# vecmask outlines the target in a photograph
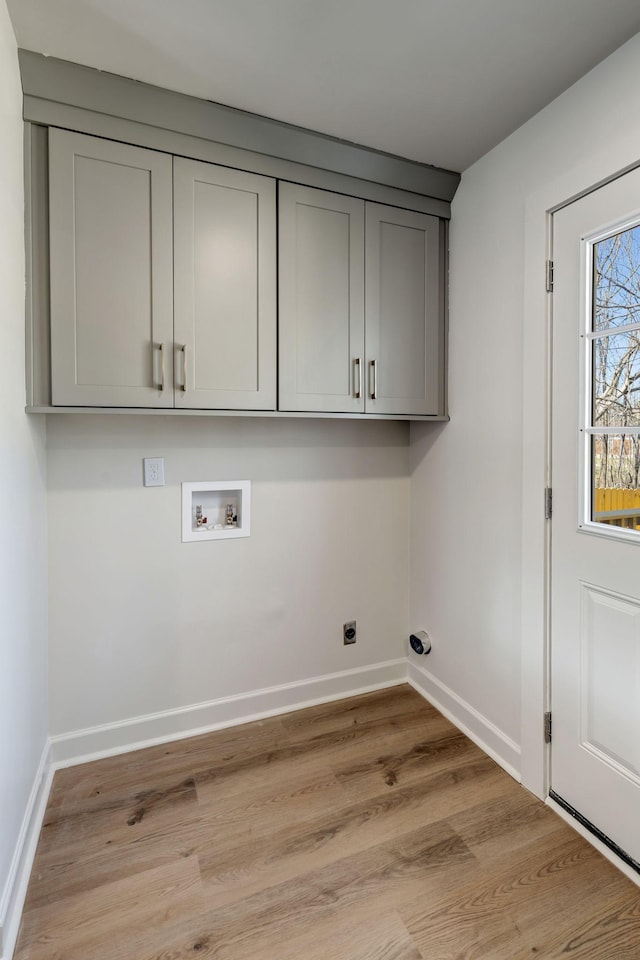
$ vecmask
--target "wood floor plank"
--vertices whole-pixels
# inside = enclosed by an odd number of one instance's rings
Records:
[[[589,845],[560,821],[558,829],[518,850],[505,853],[490,865],[480,864],[475,871],[470,871],[466,882],[454,890],[444,890],[425,906],[419,902],[401,908],[399,912],[409,931],[421,949],[428,949],[431,955],[439,960],[451,957],[464,956],[482,940],[493,936],[498,918],[508,915],[520,932],[520,942],[528,947],[530,955],[546,955],[544,951],[550,944],[542,940],[540,947],[522,935],[522,925],[519,921],[519,912],[532,909],[539,923],[541,919],[562,915],[561,903],[579,906],[587,891],[595,892],[608,874],[606,861]],[[621,876],[616,886],[619,891],[625,878]]]
[[[388,790],[374,798],[344,803],[323,815],[311,817],[296,823],[273,822],[267,825],[261,823],[246,831],[243,837],[234,834],[223,839],[209,853],[200,855],[201,873],[204,881],[216,886],[216,903],[227,903],[329,864],[334,860],[361,853],[376,844],[398,838],[418,829],[445,819],[448,812],[469,800],[460,789],[461,776],[441,770],[402,789]],[[473,781],[478,796],[491,796],[504,790],[503,774],[486,758],[475,765],[468,764],[464,771]]]
[[[489,861],[503,854],[506,847],[513,852],[537,838],[558,830],[558,818],[554,812],[513,780],[504,781],[504,790],[494,799],[490,798],[459,811],[451,810],[449,815],[450,823],[481,862]]]
[[[340,783],[354,796],[376,795],[382,787],[405,786],[422,778],[426,771],[432,772],[439,769],[458,770],[467,764],[486,764],[489,759],[476,745],[457,731],[452,732],[447,722],[444,731],[434,731],[431,736],[424,736],[420,730],[417,737],[406,732],[395,735],[379,738],[368,751],[362,750],[348,754],[344,752],[334,758],[328,758],[333,772]]]
[[[79,890],[84,890],[164,864],[182,855],[182,851],[194,846],[194,837],[198,836],[199,815],[194,778],[176,780],[176,774],[158,779],[158,771],[153,771],[148,781],[136,779],[136,792],[130,793],[131,784],[92,789],[83,802],[76,797],[65,814],[65,806],[59,804],[46,812],[37,849],[26,899],[26,908],[52,902]]]
[[[319,705],[284,715],[280,718],[283,727],[290,739],[305,739],[325,733],[345,729],[362,724],[369,725],[382,722],[383,729],[388,733],[399,722],[418,717],[424,726],[442,719],[440,714],[415,691],[407,689],[406,684],[332,703]]]
[[[145,779],[141,773],[133,784],[113,786],[95,790],[87,799],[58,807],[46,813],[43,824],[43,833],[46,837],[48,847],[65,844],[71,835],[76,838],[90,835],[103,828],[107,830],[115,823],[125,822],[138,823],[165,809],[181,811],[186,806],[197,803],[196,783],[192,775],[178,780],[175,775],[158,777],[151,774]]]
[[[350,801],[350,796],[329,769],[285,769],[274,767],[265,767],[259,780],[243,794],[239,794],[233,786],[213,791],[206,789],[198,793],[199,801],[198,807],[209,829],[227,835],[238,826],[252,828],[273,823],[278,827],[284,824],[294,824],[342,807]]]
[[[199,770],[194,774],[198,795],[202,800],[212,800],[220,794],[245,793],[260,783],[268,771],[277,776],[294,768],[301,773],[327,768],[333,763],[340,767],[373,758],[377,759],[386,748],[391,754],[398,745],[415,744],[424,730],[424,716],[414,712],[387,729],[382,719],[330,730],[304,738],[282,736],[277,746],[236,753],[218,759],[207,768]],[[442,717],[443,728],[450,734],[451,725]],[[480,755],[477,747],[473,749]]]
[[[147,788],[150,781],[159,784],[193,778],[194,772],[208,769],[216,764],[267,751],[282,743],[284,734],[280,719],[276,717],[152,747],[56,771],[48,808],[49,815],[63,807],[65,814],[76,809],[89,809],[93,800],[99,804],[109,799],[131,794]]]
[[[312,925],[304,921],[294,919],[285,930],[275,928],[264,932],[258,942],[242,944],[243,960],[328,960],[424,960],[423,956],[395,911],[383,910],[376,903],[376,909],[364,907],[355,913],[343,914],[334,911],[324,920],[316,919]]]
[[[474,857],[445,823],[405,834],[401,839],[382,844],[356,855],[347,857],[283,883],[268,887],[256,894],[214,910],[202,918],[199,934],[206,947],[199,956],[219,960],[243,960],[248,953],[264,948],[264,944],[285,933],[293,925],[304,923],[309,926],[329,922],[340,914],[348,914],[357,922],[359,915],[369,915],[372,909],[382,912],[400,904],[422,879],[446,871],[456,871],[460,883],[465,867]],[[192,956],[190,941],[186,941],[175,955],[175,960]],[[207,894],[212,892],[211,885],[206,885]]]
[[[523,901],[512,908],[511,912],[523,935],[538,954],[543,948],[550,957],[583,957],[592,960],[607,960],[611,957],[629,960],[640,956],[640,890],[633,885],[608,862],[596,854],[587,877],[582,879],[577,887],[576,883],[569,883],[556,891],[552,901],[538,900],[534,903]],[[584,848],[591,849],[581,837],[575,837],[574,842]],[[579,889],[579,911],[577,908],[576,888]]]
[[[129,827],[126,823],[107,830],[103,826],[93,835],[83,835],[70,841],[64,848],[57,846],[51,849],[41,847],[35,860],[25,906],[27,910],[49,904],[81,892],[95,889],[104,884],[126,878],[206,852],[211,842],[204,828],[199,811],[194,807],[195,813],[179,817],[171,810]]]
[[[15,960],[228,960],[606,960],[640,960],[640,891],[552,812],[525,790],[407,686],[402,686],[57,772],[32,872]]]
[[[136,957],[136,942],[145,930],[167,928],[187,911],[199,913],[204,909],[197,858],[192,857],[125,879],[102,885],[98,888],[66,898],[48,906],[27,911],[24,916],[18,956],[26,960],[112,960],[120,956]]]
[[[640,895],[629,892],[626,897],[622,897],[615,901],[602,902],[602,897],[593,906],[593,912],[589,918],[582,917],[577,921],[565,925],[565,933],[560,935],[557,927],[550,934],[550,938],[556,942],[547,950],[550,960],[610,960],[614,957],[618,960],[637,960],[640,954]]]

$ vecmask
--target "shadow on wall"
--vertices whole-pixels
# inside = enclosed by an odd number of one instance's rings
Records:
[[[106,487],[110,488],[142,486],[142,457],[165,457],[166,483],[231,477],[267,481],[316,481],[407,477],[409,470],[409,423],[401,421],[371,421],[300,419],[178,417],[82,414],[49,415],[47,428],[48,484],[49,491]]]
[[[409,447],[409,470],[411,475],[428,454],[438,443],[444,431],[450,426],[444,422],[429,423],[413,422],[410,425]]]

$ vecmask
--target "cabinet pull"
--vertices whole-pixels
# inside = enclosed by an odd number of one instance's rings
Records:
[[[360,399],[361,395],[361,358],[357,357],[354,361],[355,366],[354,379],[354,395],[356,399]],[[355,376],[357,372],[357,381]]]
[[[187,345],[183,344],[181,348],[183,357],[183,376],[182,391],[185,392],[187,391]]]
[[[373,373],[373,386],[371,390],[371,399],[377,399],[378,390],[377,373],[377,360],[371,360],[371,366]]]
[[[159,387],[160,391],[165,391],[165,362],[164,343],[159,343],[158,347],[160,355],[160,362],[161,378]]]

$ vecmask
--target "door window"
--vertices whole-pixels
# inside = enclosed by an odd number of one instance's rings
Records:
[[[587,414],[584,433],[586,441],[586,462],[588,477],[587,520],[598,525],[603,532],[637,537],[640,532],[640,224],[634,224],[606,236],[590,241],[587,246],[591,294],[589,325],[586,337],[588,394],[584,408]]]

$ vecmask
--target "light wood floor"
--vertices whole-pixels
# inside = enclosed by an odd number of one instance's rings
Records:
[[[406,685],[376,693],[61,771],[56,774],[27,897],[16,960],[182,960],[195,957],[225,960],[566,960],[640,960],[640,891],[544,805],[531,796]]]

